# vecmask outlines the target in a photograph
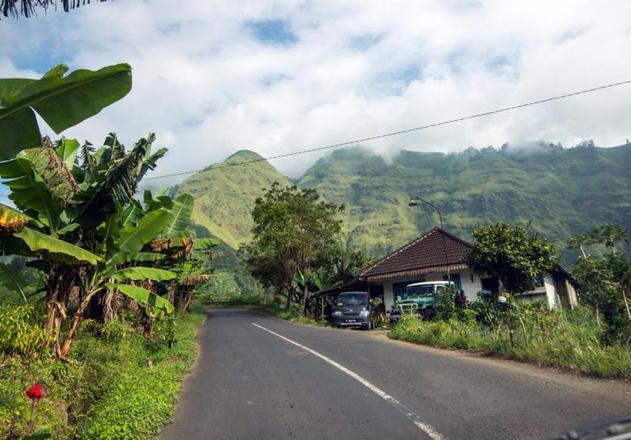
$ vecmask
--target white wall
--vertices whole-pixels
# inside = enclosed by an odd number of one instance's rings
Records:
[[[553,280],[550,275],[546,275],[543,279],[546,293],[546,299],[549,309],[554,309],[557,305],[557,296],[556,291]]]
[[[384,291],[384,299],[386,310],[390,311],[394,305],[392,283],[407,282],[411,283],[423,277],[427,281],[443,281],[443,277],[446,273],[440,273],[433,273],[427,274],[422,277],[406,278],[400,278],[383,283]],[[477,300],[477,294],[481,289],[480,275],[473,273],[473,280],[472,277],[472,272],[469,268],[461,271],[452,272],[452,274],[458,273],[460,276],[463,289],[468,302]]]

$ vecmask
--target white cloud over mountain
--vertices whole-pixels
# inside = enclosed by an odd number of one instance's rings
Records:
[[[134,87],[129,96],[92,119],[66,131],[65,135],[98,142],[110,131],[116,131],[127,145],[150,131],[157,132],[159,143],[171,149],[157,171],[161,174],[205,167],[244,147],[265,155],[280,154],[438,121],[631,78],[631,3],[625,0],[602,2],[576,0],[544,1],[290,1],[218,1],[119,0],[93,4],[67,14],[51,11],[32,19],[0,20],[0,76],[38,76],[51,64],[65,62],[73,68],[94,68],[123,61],[133,65]],[[471,145],[479,147],[544,140],[570,145],[591,138],[600,146],[618,145],[631,136],[631,85],[580,97],[366,144],[385,155],[401,148],[430,151],[459,151]],[[288,175],[298,175],[319,156],[315,153],[275,162]]]

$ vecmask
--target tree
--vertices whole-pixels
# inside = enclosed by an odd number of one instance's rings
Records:
[[[600,225],[585,234],[580,234],[567,241],[570,248],[579,248],[581,253],[573,270],[573,275],[579,284],[581,301],[593,307],[598,325],[601,328],[601,313],[604,318],[607,327],[605,336],[611,340],[625,341],[631,340],[631,309],[628,298],[631,291],[631,263],[618,249],[618,245],[627,240],[626,229],[621,225]],[[596,255],[591,255],[586,246],[600,245],[605,251],[594,248]]]
[[[533,288],[536,277],[550,271],[557,262],[557,253],[553,244],[542,238],[532,229],[530,224],[512,226],[502,222],[493,225],[476,227],[473,232],[474,245],[468,257],[468,261],[473,270],[498,278],[502,283],[505,289],[512,294],[520,294]]]
[[[290,306],[294,292],[294,282],[299,277],[310,278],[317,269],[325,264],[335,248],[342,222],[336,217],[344,207],[322,201],[316,190],[293,187],[282,187],[276,183],[256,200],[252,213],[254,222],[252,243],[246,247],[247,263],[251,272],[266,286],[272,286],[286,295],[286,308]],[[308,283],[304,282],[301,291],[297,296],[304,314],[309,294]]]
[[[367,267],[372,259],[360,250],[354,248],[352,244],[349,240],[340,240],[334,248],[330,255],[329,265],[326,269],[326,276],[324,282],[326,288],[337,287],[356,278],[361,270]]]

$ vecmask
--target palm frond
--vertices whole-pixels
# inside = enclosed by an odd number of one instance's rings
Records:
[[[36,9],[39,8],[46,10],[50,7],[56,7],[57,5],[55,0],[0,0],[0,12],[3,16],[8,17],[10,16],[18,18],[20,15],[27,18],[36,15]],[[90,3],[90,0],[63,0],[61,1],[64,12],[68,12],[72,9],[75,9]],[[107,0],[100,0],[101,3]]]

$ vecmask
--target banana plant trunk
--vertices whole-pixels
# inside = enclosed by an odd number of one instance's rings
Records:
[[[118,315],[118,312],[122,304],[122,295],[119,293],[110,289],[106,289],[104,294],[100,301],[102,309],[102,319],[104,323],[106,323],[116,319]]]
[[[170,303],[175,306],[176,304],[177,285],[174,283],[172,283],[168,286],[167,291],[167,298]]]
[[[86,295],[83,299],[78,308],[73,316],[70,326],[66,335],[62,346],[57,351],[57,357],[63,360],[67,360],[78,331],[79,326],[92,298],[92,295]]]
[[[307,316],[307,302],[309,290],[308,292],[308,286],[307,282],[305,282],[303,288],[301,303],[302,312],[303,316]]]
[[[51,331],[51,343],[56,351],[59,347],[59,340],[61,328],[65,319],[71,290],[77,278],[77,268],[72,266],[61,263],[55,263],[49,268],[47,291],[47,312],[44,327]]]

